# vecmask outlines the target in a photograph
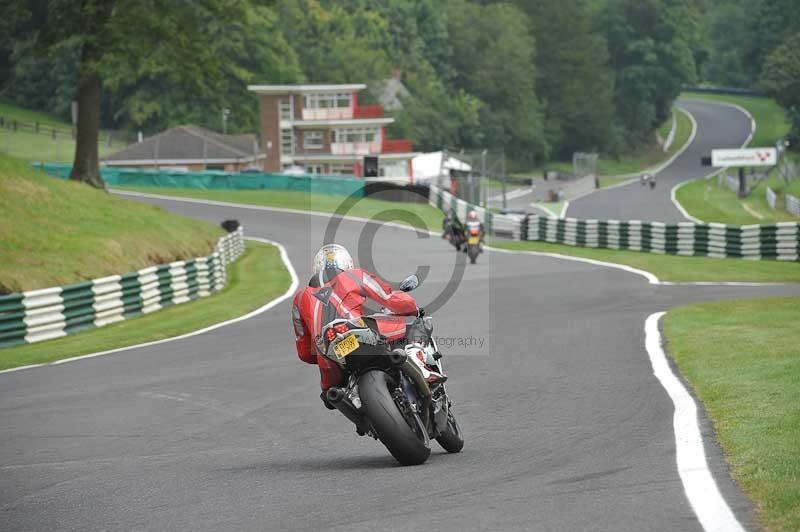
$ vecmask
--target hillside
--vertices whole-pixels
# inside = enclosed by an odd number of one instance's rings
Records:
[[[50,178],[21,161],[0,152],[0,294],[67,284],[113,274],[124,273],[151,265],[205,255],[211,251],[222,231],[212,225],[169,213],[159,208],[118,198],[82,184]]]

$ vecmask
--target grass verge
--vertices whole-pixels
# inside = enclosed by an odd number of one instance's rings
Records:
[[[346,197],[293,191],[267,190],[228,190],[182,189],[146,187],[115,187],[115,189],[179,197],[200,199],[319,212],[334,213],[341,207]],[[402,223],[416,227],[436,231],[441,230],[443,213],[430,205],[418,203],[405,203],[363,198],[355,202],[352,208],[341,214],[351,216]]]
[[[768,185],[777,193],[782,194],[787,184],[779,177],[775,176],[761,181],[751,192],[747,198],[741,199],[736,194],[725,187],[719,185],[716,178],[697,180],[686,184],[677,189],[676,198],[688,213],[697,218],[706,222],[714,222],[738,225],[757,224],[766,224],[784,221],[796,221],[800,219],[783,210],[784,200],[782,195],[778,198],[778,209],[772,210],[767,202],[765,192]]]
[[[746,494],[756,503],[760,520],[768,531],[800,531],[800,394],[800,315],[800,298],[770,298],[697,304],[670,310],[665,317],[663,326],[669,352],[681,373],[693,388],[713,423],[733,477]]]
[[[67,284],[114,274],[129,272],[156,264],[208,255],[224,231],[213,225],[170,213],[156,207],[119,198],[80,183],[50,178],[21,161],[0,153],[0,294]]]
[[[74,160],[75,146],[75,140],[71,136],[72,125],[66,121],[49,114],[22,108],[6,102],[0,102],[0,115],[5,120],[6,126],[0,129],[0,150],[15,157],[28,161],[38,161],[70,163]],[[114,141],[109,145],[104,139],[104,135],[101,131],[101,141],[98,145],[100,157],[122,149],[128,145],[124,142]],[[13,131],[11,123],[14,120],[30,124],[37,122],[44,127],[39,134],[29,130],[25,131]],[[56,139],[52,138],[52,126],[59,129]]]
[[[282,261],[277,247],[261,243],[247,242],[245,254],[228,268],[228,281],[226,287],[215,295],[164,309],[157,312],[59,339],[0,350],[0,369],[50,362],[61,359],[163,339],[185,333],[240,316],[264,304],[284,292],[290,284],[291,278]]]
[[[797,263],[764,260],[754,261],[739,259],[719,259],[704,257],[691,257],[653,254],[645,252],[576,247],[535,241],[519,241],[493,240],[490,245],[504,249],[556,253],[626,265],[650,272],[663,281],[731,281],[754,282],[779,282],[796,283],[800,282],[800,268]]]

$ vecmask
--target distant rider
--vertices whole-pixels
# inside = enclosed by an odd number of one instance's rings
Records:
[[[318,364],[320,372],[323,402],[330,408],[325,398],[325,392],[328,388],[342,384],[342,375],[339,367],[324,357],[317,347],[317,341],[325,325],[338,318],[355,319],[364,316],[364,305],[369,298],[398,316],[416,316],[421,319],[425,312],[416,305],[414,298],[405,292],[392,290],[391,285],[369,272],[355,267],[352,257],[342,245],[328,243],[319,250],[313,260],[313,274],[307,286],[295,295],[292,310],[297,352],[300,359],[309,364]],[[419,359],[414,360],[423,370],[423,374],[430,380],[444,380],[443,376],[427,366],[423,349],[419,344]],[[406,322],[402,319],[396,332],[389,340],[402,344],[415,338],[407,338]]]
[[[442,237],[445,238],[449,234],[454,237],[463,235],[464,229],[463,225],[459,219],[454,209],[450,208],[446,213],[443,222],[443,233]]]
[[[478,217],[476,210],[471,210],[468,214],[464,229],[465,236],[469,236],[470,229],[477,227],[480,233],[480,246],[481,253],[483,250],[484,241],[485,233],[484,226]]]

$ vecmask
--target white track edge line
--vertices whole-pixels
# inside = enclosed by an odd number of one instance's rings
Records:
[[[519,254],[548,257],[577,262],[585,263],[621,270],[638,275],[646,278],[650,284],[658,285],[662,282],[652,273],[622,264],[611,263],[588,258],[572,256],[549,252],[544,252],[528,250],[511,250],[489,246],[485,248],[495,252],[510,254]]]
[[[155,194],[114,189],[109,189],[112,193],[125,196],[141,197],[217,206],[238,208],[256,210],[330,218],[339,218],[345,220],[358,221],[366,223],[376,223],[384,226],[424,233],[432,235],[438,235],[435,232],[414,227],[406,224],[377,220],[354,216],[308,210],[293,209],[258,205],[246,204],[231,202]]]
[[[121,352],[139,348],[157,345],[187,338],[208,332],[249,319],[265,312],[293,296],[299,285],[297,274],[285,248],[282,244],[271,240],[257,237],[245,237],[245,239],[274,245],[279,249],[281,260],[286,267],[291,277],[290,287],[281,295],[271,300],[260,307],[241,316],[205,327],[198,330],[167,338],[98,352],[54,361],[49,363],[35,364],[0,370],[0,374],[42,367],[62,364]]]
[[[670,192],[672,202],[685,218],[695,223],[705,223],[704,221],[689,214],[676,198],[676,193],[679,188],[690,183],[711,178],[728,169],[728,167],[723,167],[704,176],[679,183],[673,186]],[[757,125],[751,113],[743,107],[736,104],[725,102],[718,102],[696,98],[693,100],[705,103],[710,103],[734,108],[746,115],[750,119],[751,131],[740,148],[746,147],[751,141],[754,136]],[[688,111],[685,112],[693,122],[693,128],[696,124],[694,118]]]
[[[659,320],[666,312],[657,312],[647,317],[644,328],[646,349],[653,369],[653,373],[667,392],[674,405],[673,425],[675,436],[677,469],[687,498],[703,529],[708,532],[743,532],[744,529],[724,499],[714,479],[707,462],[698,420],[697,406],[691,395],[672,371],[662,347],[662,338],[658,326]]]
[[[293,214],[309,215],[328,218],[335,217],[350,221],[356,221],[389,225],[399,229],[421,233],[426,233],[432,236],[440,236],[438,232],[413,227],[408,225],[343,215],[314,211],[307,211],[218,201],[134,192],[119,192],[123,194],[133,196],[151,197],[179,202],[185,202],[237,208],[279,212],[287,212]],[[661,281],[653,273],[621,264],[549,252],[541,252],[525,250],[510,250],[489,246],[485,248],[490,250],[510,254],[523,254],[544,256],[566,260],[582,262],[626,271],[646,277],[651,284],[670,284],[716,286],[738,285],[733,282],[719,281],[705,281],[667,282]],[[788,283],[750,283],[745,286],[765,286],[782,285]],[[550,213],[545,208],[541,210]]]

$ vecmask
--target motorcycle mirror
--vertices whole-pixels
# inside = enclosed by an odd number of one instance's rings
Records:
[[[419,286],[419,280],[417,275],[411,275],[405,279],[400,283],[399,288],[402,291],[407,292],[411,291],[415,289]]]

